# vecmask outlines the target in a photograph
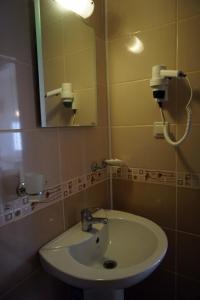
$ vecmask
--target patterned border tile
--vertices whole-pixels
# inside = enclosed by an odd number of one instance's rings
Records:
[[[32,199],[37,199],[38,197],[35,198],[27,196],[19,198],[13,201],[7,202],[3,205],[2,203],[0,206],[0,227],[8,224],[18,220],[46,207],[62,200],[89,188],[92,186],[100,183],[107,180],[109,177],[109,175],[106,168],[94,172],[82,175],[78,177],[68,180],[67,181],[52,187],[47,188],[44,192],[42,196],[39,196],[39,203],[32,203]]]
[[[135,182],[140,182],[158,184],[188,188],[196,189],[200,189],[200,174],[196,173],[189,173],[179,172],[177,173],[173,171],[161,170],[154,170],[138,168],[120,167],[112,167],[112,177],[116,179],[127,180],[129,180]]]
[[[120,180],[126,180],[134,182],[139,182],[172,186],[196,189],[200,189],[200,174],[196,173],[176,172],[164,170],[154,170],[138,168],[120,167],[113,166],[105,168],[70,179],[63,183],[46,189],[42,197],[40,195],[40,202],[35,204],[30,203],[32,198],[27,196],[19,198],[13,201],[7,202],[4,205],[0,204],[0,227],[25,217],[37,211],[87,189],[109,179],[112,173],[112,178]]]

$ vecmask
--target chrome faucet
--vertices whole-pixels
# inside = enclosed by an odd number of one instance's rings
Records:
[[[92,229],[92,224],[94,224],[101,223],[106,224],[108,223],[108,219],[106,218],[93,217],[91,212],[89,208],[86,208],[81,211],[81,216],[82,230],[86,232],[91,231]]]

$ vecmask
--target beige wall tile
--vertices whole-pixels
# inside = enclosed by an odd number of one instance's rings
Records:
[[[79,52],[68,54],[65,57],[65,81],[68,82],[72,82],[73,84],[73,89],[79,89],[92,88],[96,86],[96,59],[95,50],[94,48],[90,48]]]
[[[0,115],[0,129],[14,129],[35,128],[37,120],[36,110],[39,106],[39,102],[36,96],[35,81],[32,67],[26,64],[18,62],[8,58],[0,56],[0,100],[1,104]]]
[[[64,33],[64,41],[63,39],[64,45],[64,49],[65,55],[71,52],[75,52],[83,50],[87,48],[94,48],[95,42],[95,32],[93,28],[91,26],[87,25],[83,19],[78,17],[75,14],[67,12],[63,19]]]
[[[51,98],[51,99],[46,100],[46,110],[47,126],[50,127],[65,127],[73,124],[73,111],[70,109],[65,108],[62,101],[60,97],[60,95],[52,97]]]
[[[144,80],[142,81],[137,81],[120,84],[115,84],[110,87],[111,111],[111,117],[112,125],[115,126],[148,125],[152,125],[156,121],[161,121],[161,116],[159,107],[153,97],[152,90],[149,85],[149,80]],[[175,87],[173,84],[170,89],[169,100],[165,107],[166,107],[166,120],[173,122],[173,118],[176,114],[176,100]]]
[[[138,31],[160,26],[165,24],[170,23],[176,20],[176,1],[174,0],[167,1],[161,0],[155,0],[151,1],[139,0],[132,1],[132,0],[119,1],[113,0],[108,0],[108,20],[109,38],[111,39],[114,37],[125,34],[129,34]]]
[[[193,96],[191,104],[192,112],[192,122],[195,123],[200,123],[200,72],[197,72],[193,73],[189,73],[188,76],[189,79],[193,90]],[[187,117],[185,108],[189,100],[190,94],[190,89],[187,82],[180,80],[182,81],[178,81],[178,87],[177,92],[178,90],[177,100],[178,106],[177,110],[178,110],[177,118],[179,123],[186,123]]]
[[[158,268],[154,273],[145,280],[140,283],[125,290],[125,294],[128,300],[133,300],[135,296],[136,299],[153,299],[170,300],[174,300],[175,290],[175,285],[174,274],[161,269],[162,268]]]
[[[178,274],[180,274],[189,277],[192,279],[199,280],[200,278],[200,266],[199,262],[200,242],[200,238],[197,236],[187,234],[183,233],[178,233],[178,241],[177,239],[178,246],[177,255],[178,261],[177,259],[177,264],[178,270],[177,268]]]
[[[178,224],[178,229],[182,231],[196,234],[200,234],[200,228],[199,215],[200,205],[199,201],[200,195],[200,190],[195,190],[182,188],[178,188],[178,206],[177,210]]]
[[[199,29],[200,25],[200,16],[184,21],[179,22],[178,49],[178,67],[186,72],[189,71],[199,71],[200,69],[199,55],[200,49]]]
[[[96,88],[90,88],[92,89],[79,90],[75,91],[75,98],[77,102],[78,108],[74,122],[75,125],[82,125],[86,126],[97,125],[97,93]]]
[[[74,125],[75,126],[92,126],[97,125],[97,93],[96,88],[91,89],[75,90],[73,91],[75,95],[75,99],[77,110],[74,118],[74,113],[72,109],[69,109],[65,107],[62,100],[59,95],[46,99],[46,111],[47,127],[65,127]],[[104,106],[102,110],[105,110]]]
[[[69,198],[64,200],[65,208],[65,217],[66,225],[67,223],[69,228],[70,227],[74,225],[80,221],[81,215],[81,210],[84,208],[91,207],[106,208],[110,208],[109,193],[109,186],[108,181],[104,182],[96,185],[92,187],[87,190],[73,196]]]
[[[61,167],[62,181],[64,181],[85,173],[87,168],[86,163],[84,146],[85,132],[84,128],[75,129],[71,128],[67,128],[63,129],[59,129],[59,140],[61,152]]]
[[[63,18],[65,11],[61,5],[55,1],[46,0],[42,0],[41,2],[40,0],[40,10],[42,26],[47,26],[47,25],[55,23],[59,21]]]
[[[101,164],[101,163],[104,159],[108,157],[108,129],[105,127],[99,127],[95,128],[91,128],[85,131],[88,133],[85,136],[85,155],[87,167],[87,171],[90,171],[90,167],[92,162],[96,161]]]
[[[176,27],[174,23],[170,25],[166,26],[156,29],[137,33],[136,35],[140,40],[144,48],[142,52],[138,54],[135,54],[129,50],[129,47],[133,45],[134,34],[129,36],[123,37],[113,40],[109,42],[109,59],[108,63],[111,83],[116,83],[135,80],[139,79],[150,78],[153,65],[161,64],[166,65],[170,68],[175,68],[176,48]]]
[[[106,69],[106,45],[104,40],[99,38],[96,38],[96,58],[97,76],[97,83],[100,84],[106,85],[107,84]]]
[[[191,134],[188,136],[187,140],[178,147],[177,153],[178,163],[177,168],[178,166],[178,171],[195,172],[200,172],[200,162],[199,158],[200,144],[200,126],[192,126],[191,130]],[[179,125],[178,128],[178,135],[181,136],[183,135],[185,130],[185,126],[183,125]]]
[[[23,278],[30,274],[38,265],[39,263],[37,255],[38,249],[43,245],[63,232],[62,209],[61,202],[39,211],[19,221],[10,224],[0,229],[0,241],[1,245],[0,249],[1,263],[0,290],[0,294],[12,288]]]
[[[44,174],[47,181],[47,186],[51,186],[60,182],[60,173],[58,161],[58,144],[57,133],[51,130],[47,131],[39,130],[38,131],[5,133],[0,135],[0,153],[1,182],[2,188],[0,194],[1,201],[9,200],[13,200],[17,198],[16,192],[16,188],[20,180],[20,176],[26,173],[33,172]]]
[[[20,171],[22,168],[22,134],[18,132],[8,133],[0,133],[0,171],[1,169],[0,176],[0,202],[7,201],[15,200],[17,196],[16,195],[16,188],[19,183],[20,179]]]
[[[199,0],[189,0],[191,1],[185,0],[178,0],[178,12],[179,18],[184,18],[191,17],[200,13],[200,4]]]
[[[57,132],[53,130],[46,130],[41,130],[30,132],[26,132],[22,134],[22,152],[23,166],[24,172],[34,172],[44,174],[47,181],[47,186],[51,186],[60,183],[60,172],[58,160],[59,155],[58,148],[58,139]]]
[[[133,182],[116,180],[114,183],[114,201],[115,209],[122,210],[138,215],[148,218],[153,221],[163,226],[170,228],[175,228],[175,214],[176,196],[176,192],[174,187],[165,186],[152,184],[134,183]]]
[[[175,170],[175,149],[166,143],[166,141],[162,139],[155,139],[153,136],[153,127],[149,126],[144,127],[114,127],[112,130],[112,139],[113,157],[116,157],[125,161],[126,164],[131,167],[135,167],[166,170]]]
[[[19,1],[15,1],[10,0],[6,1],[1,1],[0,6],[0,28],[2,29],[0,32],[0,41],[1,39],[0,48],[0,54],[3,55],[12,57],[17,59],[25,63],[31,64],[33,60],[32,59],[32,44],[31,44],[33,36],[31,26],[30,10],[29,3],[25,0]]]
[[[191,280],[190,278],[186,278],[183,276],[177,276],[177,295],[178,299],[184,300],[191,299],[196,299],[200,298],[200,295],[199,282],[195,280]]]
[[[15,290],[11,290],[4,298],[3,296],[3,300],[13,300],[11,299],[20,300],[34,299],[41,300],[46,299],[51,300],[55,300],[64,298],[68,300],[72,297],[73,297],[73,294],[71,294],[71,287],[70,287],[65,283],[50,275],[43,270],[39,269],[33,274],[28,278],[21,283]]]
[[[109,185],[109,181],[105,181],[105,182],[98,184],[90,188],[86,191],[86,195],[85,202],[87,207],[95,207],[99,208],[110,209],[110,204]]]
[[[60,88],[62,83],[64,83],[65,65],[64,67],[65,62],[64,55],[62,58],[62,56],[50,60],[44,61],[44,76],[45,88],[45,92],[51,91],[51,90]],[[48,102],[51,101],[52,98],[48,98],[47,100]]]
[[[61,172],[63,181],[70,179],[91,171],[90,167],[92,162],[96,161],[100,164],[108,155],[107,128],[102,127],[96,128],[79,128],[79,130],[69,129],[71,128],[60,130],[60,134],[61,156]]]
[[[97,88],[97,105],[98,119],[97,117],[98,126],[108,127],[108,113],[107,96],[107,86],[105,85],[98,85]]]
[[[80,222],[81,218],[81,211],[84,207],[85,209],[85,204],[83,198],[84,200],[85,191],[80,193],[79,193],[69,198],[64,200],[64,208],[65,214],[64,212],[65,219],[65,223],[67,226],[69,228],[76,224],[76,223]]]
[[[176,268],[176,231],[164,228],[164,230],[167,236],[168,242],[168,247],[166,255],[164,258],[164,259],[161,264],[161,268],[162,268],[168,271],[174,272]]]
[[[50,24],[43,26],[42,31],[42,45],[43,49],[42,54],[43,52],[43,58],[46,60],[62,57],[64,54],[63,34],[63,24],[61,19],[60,21]]]

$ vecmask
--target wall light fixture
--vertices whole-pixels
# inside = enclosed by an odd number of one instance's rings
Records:
[[[85,19],[91,16],[94,10],[94,2],[91,0],[54,0],[58,3],[64,8],[75,13],[79,15]]]

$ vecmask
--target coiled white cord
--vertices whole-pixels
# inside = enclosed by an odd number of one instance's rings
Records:
[[[162,107],[160,108],[161,114],[162,119],[164,127],[164,132],[163,130],[165,140],[171,145],[173,146],[177,146],[181,144],[187,137],[190,134],[192,121],[192,111],[190,106],[193,96],[193,91],[189,80],[186,76],[186,79],[188,83],[190,90],[190,95],[189,100],[186,106],[187,118],[186,128],[184,134],[178,141],[174,141],[170,138],[168,130],[168,125],[166,122],[162,108]]]

